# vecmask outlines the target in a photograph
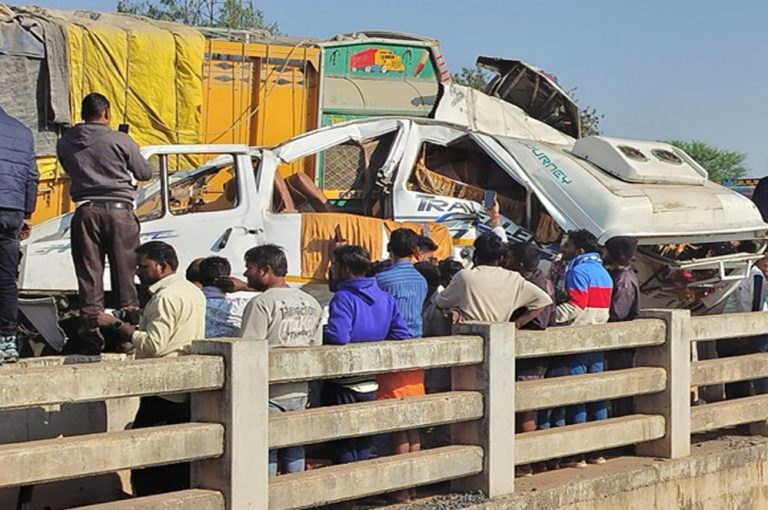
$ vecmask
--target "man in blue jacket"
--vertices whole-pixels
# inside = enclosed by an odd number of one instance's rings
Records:
[[[329,305],[329,320],[323,336],[323,344],[343,345],[351,343],[406,339],[412,336],[392,296],[380,289],[374,277],[365,277],[370,267],[370,256],[363,247],[351,245],[338,247],[333,253],[331,275],[338,284],[337,290]],[[324,382],[321,398],[323,406],[371,401],[375,399],[378,386],[375,376],[360,376]],[[371,455],[372,437],[363,437],[336,441],[333,446],[336,462],[343,463],[369,459]]]
[[[5,361],[12,362],[18,360],[18,351],[16,335],[18,308],[18,292],[16,280],[19,257],[20,234],[25,226],[25,219],[30,217],[35,208],[39,175],[35,161],[33,138],[31,131],[0,108],[0,363]]]

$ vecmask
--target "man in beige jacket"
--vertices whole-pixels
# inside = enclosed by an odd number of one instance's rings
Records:
[[[142,312],[138,327],[124,322],[109,314],[102,312],[96,317],[98,326],[116,331],[123,339],[132,341],[136,348],[136,358],[147,358],[176,356],[188,352],[192,341],[205,338],[205,323],[206,301],[201,290],[176,272],[178,259],[173,247],[163,242],[153,241],[141,245],[136,251],[138,258],[137,274],[142,284],[147,285],[151,297]],[[132,428],[142,428],[188,422],[190,418],[190,411],[188,394],[143,397]],[[135,470],[131,473],[135,495],[142,496],[189,488],[189,463]]]

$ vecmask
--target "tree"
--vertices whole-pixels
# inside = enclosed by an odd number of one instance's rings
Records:
[[[480,67],[476,66],[473,68],[463,67],[459,73],[454,73],[452,76],[453,81],[458,84],[479,90],[484,92],[486,87],[489,82],[491,77],[491,73]]]
[[[493,74],[478,65],[473,68],[469,67],[463,67],[461,71],[452,75],[453,81],[460,85],[467,86],[484,92]],[[605,117],[594,108],[589,106],[583,108],[579,105],[579,110],[582,136],[601,135],[600,122]],[[566,92],[578,106],[579,101],[575,96],[576,87]]]
[[[583,137],[602,134],[600,127],[600,123],[604,117],[604,114],[600,114],[594,107],[589,106],[583,107],[579,104],[579,100],[576,96],[577,87],[568,90],[568,94],[575,103],[579,106],[579,110],[581,129],[581,136]]]
[[[176,22],[188,25],[204,27],[252,30],[267,30],[274,34],[278,33],[277,23],[267,24],[261,10],[254,8],[252,1],[234,0],[119,0],[117,6],[118,12],[144,16],[153,19]]]
[[[708,171],[710,180],[714,181],[718,181],[729,178],[739,178],[745,176],[747,172],[745,165],[746,154],[717,148],[704,142],[696,140],[690,141],[671,140],[666,142],[685,151],[687,154]]]

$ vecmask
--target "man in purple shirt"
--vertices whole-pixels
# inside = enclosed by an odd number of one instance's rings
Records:
[[[323,344],[344,345],[351,343],[380,341],[385,339],[396,340],[410,338],[410,333],[393,297],[379,288],[375,278],[365,276],[370,267],[370,256],[365,248],[347,244],[336,249],[333,254],[331,269],[332,279],[338,283],[337,291],[329,303],[329,319],[323,335]],[[323,406],[372,401],[376,398],[378,385],[374,376],[359,376],[324,382],[320,398]],[[363,437],[335,441],[332,445],[336,462],[343,463],[369,459],[372,453],[372,437]]]

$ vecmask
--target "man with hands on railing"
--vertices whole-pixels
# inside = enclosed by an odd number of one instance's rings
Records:
[[[281,247],[271,244],[266,244],[249,249],[245,255],[246,270],[244,274],[250,288],[262,292],[247,303],[242,319],[241,336],[259,339],[267,339],[270,348],[311,346],[322,344],[322,309],[315,298],[299,289],[289,287],[286,281],[288,264],[286,255]],[[307,404],[309,385],[305,382],[272,385],[269,389],[269,412],[274,413],[304,410]],[[305,470],[305,453],[303,445],[269,451],[269,476],[276,476],[279,465],[281,474],[300,472]]]
[[[344,345],[351,343],[406,339],[412,336],[392,296],[380,289],[375,278],[365,276],[370,268],[370,255],[365,248],[353,245],[344,245],[334,249],[330,271],[331,282],[335,282],[335,293],[329,305],[329,319],[323,335],[323,344]],[[374,401],[378,387],[375,376],[360,376],[324,382],[321,395],[322,405],[326,406]],[[335,441],[332,446],[335,462],[342,463],[371,459],[373,442],[372,437],[361,437]]]
[[[578,325],[603,324],[608,322],[613,285],[611,277],[603,266],[596,237],[586,230],[569,231],[562,248],[563,259],[568,262],[563,282],[567,302],[557,304],[555,322],[559,324]],[[566,411],[566,423],[575,424],[608,419],[607,404],[604,400],[587,404],[576,404],[568,407]],[[567,357],[565,363],[571,376],[604,371],[604,354],[600,352],[590,352]],[[569,467],[586,467],[586,461],[579,457],[568,461],[564,464]],[[601,456],[597,455],[588,459],[591,463],[602,464],[606,460]],[[563,413],[561,408],[552,412],[552,416]],[[552,421],[563,421],[554,416]]]
[[[463,270],[456,275],[448,286],[436,299],[437,306],[442,310],[451,311],[454,322],[465,320],[489,322],[508,322],[515,311],[521,308],[527,309],[514,322],[518,328],[528,323],[540,314],[553,301],[546,293],[534,284],[527,281],[518,273],[504,269],[500,265],[504,252],[504,244],[496,234],[482,234],[474,242],[473,268]]]
[[[103,312],[95,316],[95,323],[89,326],[113,329],[123,340],[129,340],[136,346],[136,358],[170,357],[188,352],[192,341],[205,337],[205,298],[200,289],[177,273],[178,259],[173,247],[161,241],[153,241],[141,245],[136,251],[138,258],[138,267],[136,273],[142,284],[147,285],[151,297],[144,308],[137,326],[121,321],[113,315]],[[140,428],[188,422],[191,416],[188,394],[142,397],[132,428]],[[132,484],[137,497],[189,488],[189,463],[166,466],[160,466],[132,471]]]

